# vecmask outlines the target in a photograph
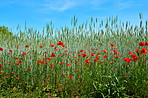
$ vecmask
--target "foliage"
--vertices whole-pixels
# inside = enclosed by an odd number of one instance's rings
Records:
[[[140,26],[131,26],[129,22],[126,22],[126,24],[117,21],[117,17],[113,18],[109,17],[106,22],[100,21],[102,22],[98,23],[98,19],[91,18],[90,24],[86,23],[81,25],[76,24],[78,20],[75,16],[71,23],[71,28],[65,26],[65,27],[55,30],[52,22],[46,27],[41,35],[35,30],[25,28],[25,32],[23,33],[18,29],[20,36],[16,35],[14,39],[8,40],[4,40],[7,38],[2,38],[0,46],[0,92],[1,96],[7,96],[11,94],[13,96],[26,96],[26,95],[31,97],[35,95],[39,97],[50,96],[66,97],[75,98],[81,97],[87,98],[94,97],[98,98],[105,97],[147,97],[148,88],[146,88],[148,84],[147,70],[148,60],[148,52],[147,35],[148,37],[147,28],[147,23],[144,27],[141,23],[142,22],[142,18],[140,22]],[[8,32],[6,28],[4,32]]]

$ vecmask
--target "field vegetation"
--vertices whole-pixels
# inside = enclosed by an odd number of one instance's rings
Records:
[[[0,97],[26,97],[30,98],[35,97],[51,98],[49,97],[70,98],[104,98],[135,97],[144,98],[148,97],[148,70],[147,72],[148,64],[148,42],[147,21],[142,21],[142,16],[140,13],[140,25],[131,26],[130,22],[122,23],[124,22],[118,21],[118,17],[110,17],[105,20],[107,21],[100,21],[96,18],[91,18],[89,22],[84,23],[80,25],[77,24],[78,19],[74,17],[71,22],[71,27],[62,27],[58,29],[54,29],[54,25],[52,22],[46,26],[41,34],[36,30],[32,28],[28,29],[26,25],[24,30],[22,32],[19,25],[16,31],[17,35],[12,37],[12,33],[1,27],[0,30],[0,34],[1,38],[0,43]]]

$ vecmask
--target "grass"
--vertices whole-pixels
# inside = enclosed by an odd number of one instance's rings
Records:
[[[64,27],[55,30],[53,26],[52,22],[44,28],[41,36],[37,31],[33,29],[27,29],[26,27],[24,33],[17,28],[18,32],[19,32],[15,40],[7,40],[3,38],[0,43],[0,65],[1,63],[0,72],[0,96],[5,97],[9,96],[14,97],[46,97],[50,98],[54,97],[67,98],[89,98],[94,97],[98,98],[113,97],[148,97],[148,91],[147,87],[148,83],[147,71],[148,59],[147,50],[148,52],[147,37],[148,36],[147,29],[147,21],[143,27],[143,20],[140,21],[140,26],[130,26],[129,21],[125,24],[117,21],[117,17],[115,18],[108,18],[106,22],[98,23],[98,19],[91,18],[90,24],[86,23],[78,26],[75,16],[71,22],[71,27]]]

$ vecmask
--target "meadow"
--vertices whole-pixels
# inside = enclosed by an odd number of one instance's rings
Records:
[[[140,22],[139,26],[134,26],[127,22],[126,23],[119,21],[117,17],[110,17],[105,20],[107,21],[100,21],[96,18],[91,18],[90,21],[82,24],[77,24],[78,19],[74,17],[71,22],[71,27],[66,26],[58,29],[55,29],[52,22],[46,26],[41,34],[36,30],[32,28],[27,28],[25,25],[25,30],[21,31],[19,25],[16,31],[17,35],[16,39],[12,40],[8,40],[3,37],[0,41],[0,98],[15,97],[25,97],[30,98],[35,97],[52,98],[56,97],[63,98],[107,98],[109,97],[114,98],[125,97],[134,98],[132,97],[144,98],[148,97],[148,76],[147,72],[148,64],[148,42],[147,21],[143,21],[140,17]]]

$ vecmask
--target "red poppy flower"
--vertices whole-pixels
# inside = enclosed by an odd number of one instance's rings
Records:
[[[132,55],[131,54],[132,58],[137,58],[137,55],[133,54]]]
[[[70,78],[72,78],[72,75],[67,76]]]
[[[44,64],[44,61],[41,61],[41,64]]]
[[[137,48],[135,52],[139,52],[139,48],[138,50]]]
[[[58,41],[60,42],[56,44],[58,45],[62,45],[64,43],[60,41]]]
[[[1,71],[1,74],[3,74],[3,71]]]
[[[0,64],[0,67],[2,67],[2,64]]]
[[[87,63],[90,63],[89,59],[88,59],[84,61]]]
[[[78,69],[75,70],[78,72]]]
[[[67,64],[67,66],[70,66],[70,64]]]
[[[148,46],[148,42],[145,42],[145,46]]]
[[[103,50],[105,54],[106,52],[107,54],[107,50]]]
[[[97,96],[95,95],[93,95],[94,98]]]
[[[8,65],[11,65],[11,63],[8,63]]]
[[[52,47],[54,47],[54,45],[52,44],[49,45]]]
[[[26,52],[23,52],[24,55],[26,55]]]
[[[9,50],[9,52],[12,52],[12,50]]]
[[[80,50],[80,52],[83,52],[85,50]]]
[[[113,49],[114,55],[119,53],[114,49],[114,51]]]
[[[129,51],[129,54],[133,54],[132,51]]]
[[[13,87],[13,91],[14,90],[17,88]]]
[[[46,59],[49,61],[50,61],[50,58],[47,57]]]
[[[61,62],[58,64],[63,65],[63,63]]]
[[[81,57],[86,57],[87,55],[87,53],[85,53],[81,55],[83,56]]]
[[[111,60],[111,64],[114,64],[113,60],[112,62]]]
[[[132,61],[136,62],[139,58],[137,57],[132,59],[134,60]]]
[[[81,54],[78,54],[78,56],[81,56]]]
[[[16,45],[17,49],[19,48],[18,45]]]
[[[60,45],[65,48],[65,45],[63,44]]]
[[[8,77],[5,77],[5,79],[8,79]]]
[[[145,43],[144,42],[140,42],[139,45],[141,46],[145,46]]]
[[[20,60],[19,63],[22,63],[22,60]]]
[[[118,59],[118,56],[115,56],[115,59]]]
[[[28,48],[29,48],[29,45],[24,46]]]
[[[102,56],[105,58],[107,58],[107,56]]]
[[[14,74],[14,72],[11,73]]]
[[[94,61],[95,62],[99,60],[99,57],[96,57]]]
[[[19,63],[15,63],[15,65],[19,65]]]
[[[64,50],[64,52],[68,52],[68,50]]]
[[[77,62],[76,60],[75,65],[78,65],[78,61]]]
[[[99,57],[94,58],[98,60],[99,60]]]
[[[20,78],[16,77],[17,80],[20,80],[18,79]]]
[[[68,55],[67,51],[65,54],[66,55]]]
[[[132,55],[133,61],[137,61],[139,58],[138,59],[137,55],[134,54]]]
[[[29,71],[31,71],[31,68],[29,68]]]
[[[45,62],[46,63],[47,63],[46,59]]]
[[[55,57],[55,54],[53,53],[52,52],[51,57]]]
[[[44,64],[44,61],[38,61],[38,63]]]
[[[124,58],[124,59],[127,63],[132,62],[131,59],[128,58]]]
[[[98,56],[100,56],[100,53],[97,53]]]
[[[40,49],[41,48],[44,46],[40,45]]]
[[[111,43],[110,46],[115,47],[115,45]]]
[[[101,61],[102,64],[104,61]]]
[[[3,48],[0,48],[0,51],[3,51]]]
[[[144,54],[148,53],[147,50],[148,49],[142,48],[141,53]]]
[[[93,56],[95,56],[95,53],[89,53]]]
[[[42,62],[40,61],[36,62],[38,63]]]

